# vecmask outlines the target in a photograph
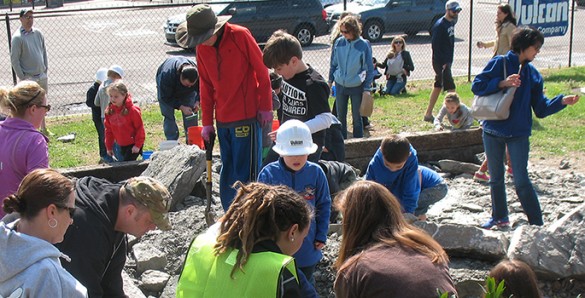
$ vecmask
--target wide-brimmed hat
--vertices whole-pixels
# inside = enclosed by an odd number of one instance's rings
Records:
[[[147,207],[153,221],[158,228],[162,230],[170,230],[171,228],[167,215],[170,206],[171,196],[168,191],[167,188],[158,181],[150,177],[140,176],[131,178],[124,184],[124,190],[134,198],[138,202]]]
[[[221,29],[224,24],[231,18],[231,15],[223,16],[216,16],[211,7],[206,4],[198,4],[189,9],[186,15],[186,21],[180,24],[177,28],[175,36],[177,42],[181,47],[188,48],[192,48],[200,44],[210,38],[214,34]]]

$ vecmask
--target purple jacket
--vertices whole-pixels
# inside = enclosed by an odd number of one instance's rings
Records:
[[[48,168],[48,153],[47,138],[34,128],[32,124],[22,119],[10,117],[0,123],[0,200],[16,192],[21,181],[25,175],[38,168]],[[4,212],[0,209],[0,218],[4,216]]]

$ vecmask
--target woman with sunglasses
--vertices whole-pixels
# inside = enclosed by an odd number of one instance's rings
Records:
[[[386,87],[384,91],[385,94],[396,95],[400,93],[405,87],[407,78],[414,69],[414,65],[410,53],[405,50],[405,41],[403,37],[397,36],[392,41],[392,48],[386,57],[383,63],[378,63],[377,66],[385,70],[384,74],[385,74],[387,81]]]
[[[67,229],[73,222],[73,213],[75,209],[75,200],[72,181],[56,171],[51,169],[38,169],[25,176],[17,191],[3,200],[3,208],[7,213],[18,212],[21,218],[8,224],[0,222],[0,297],[87,297],[87,289],[82,285],[61,266],[60,258],[68,262],[68,257],[60,252],[53,244],[61,242]]]
[[[15,192],[24,176],[38,168],[47,168],[49,164],[48,159],[48,152],[47,139],[39,130],[44,118],[51,107],[47,103],[46,92],[35,81],[22,81],[12,88],[0,87],[0,110],[9,116],[0,123],[0,182],[0,198],[3,198]],[[0,218],[4,216],[4,212],[0,209]]]

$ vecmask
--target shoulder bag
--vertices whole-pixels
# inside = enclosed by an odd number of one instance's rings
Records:
[[[516,87],[509,87],[488,95],[479,96],[475,95],[472,105],[471,110],[473,117],[479,120],[504,120],[508,118],[511,104],[513,100]],[[504,81],[507,77],[506,64],[506,59],[503,59]],[[521,72],[522,66],[521,64],[518,74]]]
[[[359,112],[362,117],[369,117],[371,116],[373,112],[374,100],[372,94],[368,91],[364,91],[362,94],[362,100],[360,106]]]

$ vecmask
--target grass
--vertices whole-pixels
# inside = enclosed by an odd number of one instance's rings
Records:
[[[584,159],[585,155],[585,116],[585,103],[580,102],[556,114],[543,119],[534,118],[533,135],[531,139],[531,158],[568,157]],[[63,168],[98,164],[99,158],[97,136],[90,114],[64,117],[54,117],[47,119],[48,126],[56,135],[50,138],[49,146],[50,166],[54,168]],[[432,83],[428,81],[416,81],[407,83],[409,92],[395,97],[387,96],[381,97],[376,93],[375,108],[371,120],[376,125],[376,130],[372,131],[370,136],[382,136],[393,133],[429,131],[434,127],[429,123],[423,122],[422,118],[427,105]],[[585,87],[585,67],[574,67],[572,68],[550,69],[542,71],[545,81],[546,95],[550,97],[560,93],[571,94],[575,88]],[[163,118],[157,105],[142,107],[142,112],[146,133],[146,139],[144,150],[156,150],[159,143],[165,139],[162,127]],[[471,84],[467,82],[465,78],[457,78],[457,91],[465,104],[471,106],[473,95],[470,90]],[[69,143],[63,143],[56,140],[57,137],[71,133],[76,132],[76,139]],[[441,101],[441,96],[434,111],[438,113]],[[181,119],[178,110],[175,118]],[[184,142],[183,135],[180,141]],[[183,127],[181,122],[178,127]]]

